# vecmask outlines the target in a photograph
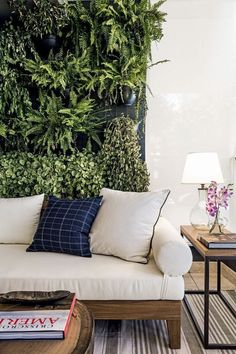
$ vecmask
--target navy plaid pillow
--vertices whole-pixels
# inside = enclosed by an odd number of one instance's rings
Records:
[[[26,251],[47,251],[72,254],[87,257],[91,257],[89,241],[88,236],[93,222],[101,205],[102,197],[98,197],[73,200],[65,200],[50,196],[48,206],[44,212],[37,229],[33,241]]]

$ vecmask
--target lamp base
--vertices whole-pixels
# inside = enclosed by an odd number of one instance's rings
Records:
[[[199,194],[199,198],[197,203],[193,208],[191,211],[190,216],[190,222],[193,227],[198,230],[205,231],[209,231],[209,218],[206,209],[206,197],[207,189],[205,188],[199,188],[198,190]]]

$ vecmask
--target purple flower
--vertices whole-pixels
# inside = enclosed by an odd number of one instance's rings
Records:
[[[218,212],[220,207],[227,209],[228,205],[228,201],[231,197],[233,194],[232,190],[229,189],[231,185],[219,187],[217,183],[218,182],[212,181],[208,188],[207,193],[206,211],[207,211],[210,216],[214,217],[216,216]]]

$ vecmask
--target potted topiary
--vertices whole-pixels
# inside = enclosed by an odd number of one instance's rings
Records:
[[[104,142],[99,154],[100,164],[103,167],[105,183],[106,187],[118,190],[127,191],[143,192],[148,190],[149,182],[149,175],[146,164],[141,158],[141,151],[136,128],[137,122],[127,117],[123,116],[116,118],[110,123],[105,131]]]

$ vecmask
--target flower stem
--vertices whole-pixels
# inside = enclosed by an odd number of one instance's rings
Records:
[[[215,216],[214,222],[211,227],[209,231],[210,234],[217,234],[215,235],[223,234],[222,227],[221,229],[221,224],[219,222],[219,218],[218,220],[219,214],[219,209],[218,209]]]

